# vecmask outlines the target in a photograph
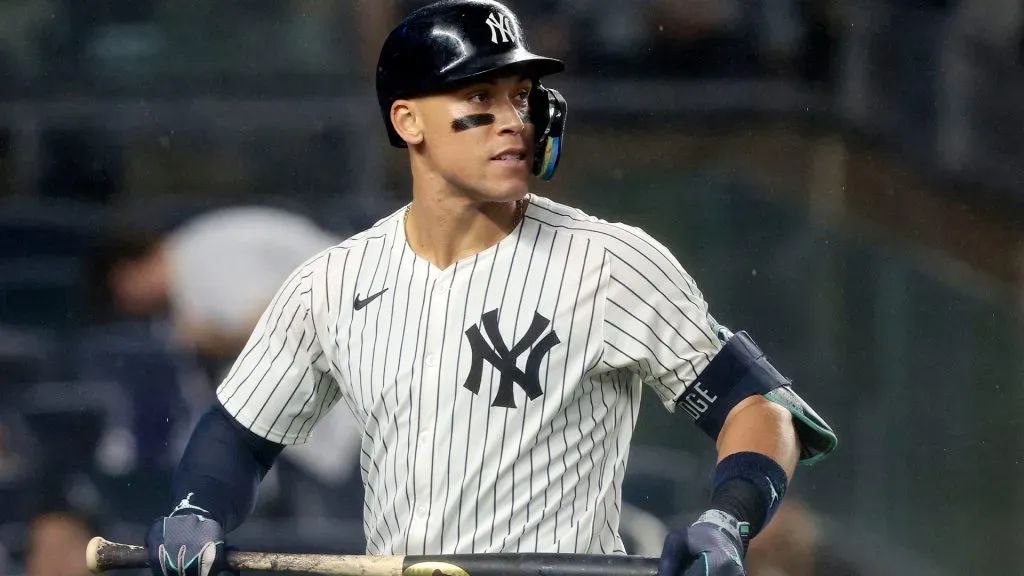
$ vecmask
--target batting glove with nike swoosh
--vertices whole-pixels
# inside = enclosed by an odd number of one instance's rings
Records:
[[[215,576],[227,569],[223,529],[217,521],[191,512],[175,516],[173,512],[171,516],[162,518],[151,527],[146,539],[146,544],[149,555],[151,569],[154,576]]]
[[[731,515],[721,511],[712,509],[704,513],[690,526],[684,530],[673,530],[666,537],[659,566],[658,576],[745,576],[742,558],[745,552],[745,523],[740,523]]]

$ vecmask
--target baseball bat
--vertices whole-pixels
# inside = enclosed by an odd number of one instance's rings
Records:
[[[282,572],[287,573],[311,573],[334,576],[656,576],[658,568],[658,559],[634,556],[566,554],[469,554],[406,556],[374,556],[352,555],[298,554],[228,550],[227,562],[232,569]],[[148,568],[149,564],[147,551],[144,547],[106,541],[101,537],[94,537],[87,546],[86,557],[88,568],[96,574],[111,570]]]

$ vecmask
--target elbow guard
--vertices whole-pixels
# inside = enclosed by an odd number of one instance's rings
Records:
[[[750,396],[759,395],[787,409],[792,415],[800,446],[800,462],[807,465],[818,462],[834,450],[837,444],[837,437],[828,425],[790,386],[791,382],[778,372],[746,332],[726,336],[725,344],[693,383],[676,401],[676,406],[688,413],[708,436],[716,440],[728,415],[735,406]]]

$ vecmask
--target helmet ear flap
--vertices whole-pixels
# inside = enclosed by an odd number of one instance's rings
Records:
[[[547,88],[537,82],[529,96],[530,118],[535,128],[534,155],[532,165],[532,172],[541,179],[547,181],[552,178],[559,162],[561,151],[561,145],[567,108],[566,101],[557,90]]]

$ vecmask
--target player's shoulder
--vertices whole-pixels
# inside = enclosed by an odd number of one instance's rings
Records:
[[[622,222],[611,221],[572,206],[558,202],[543,196],[531,195],[531,206],[528,215],[542,225],[556,229],[563,233],[569,234],[588,239],[604,249],[614,252],[647,252],[652,251],[668,254],[668,249],[641,227]]]
[[[370,245],[378,246],[396,233],[403,209],[394,212],[382,218],[369,227],[331,246],[325,248],[307,259],[299,268],[300,274],[334,274],[337,269],[345,270],[345,266],[339,267],[335,265],[354,255],[358,255],[365,251]]]

